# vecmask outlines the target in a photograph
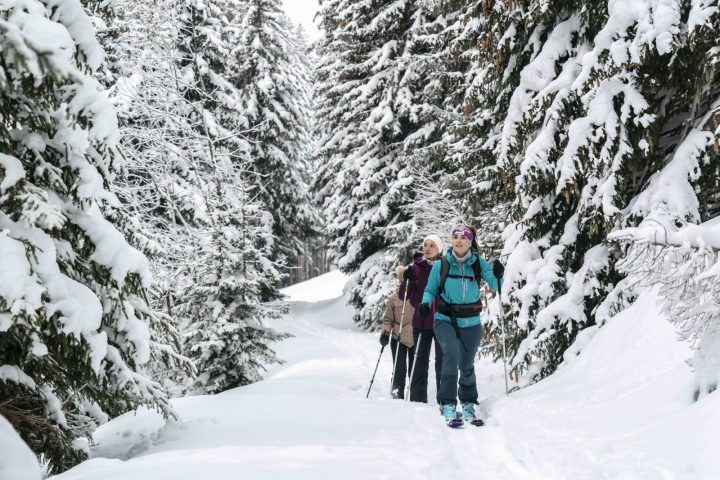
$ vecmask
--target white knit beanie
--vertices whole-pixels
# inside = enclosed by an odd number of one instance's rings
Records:
[[[443,242],[438,235],[433,234],[429,234],[431,235],[428,235],[424,238],[423,243],[428,240],[433,242],[439,250],[439,254],[441,257],[444,253],[444,244]]]

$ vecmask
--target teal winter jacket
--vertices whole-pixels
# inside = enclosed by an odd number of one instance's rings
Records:
[[[472,263],[479,260],[481,276],[493,290],[497,291],[498,283],[493,273],[493,269],[490,263],[478,255],[472,249],[470,258],[464,263],[462,273],[458,263],[452,252],[452,246],[445,252],[450,266],[442,297],[447,303],[456,304],[468,304],[477,302],[480,298],[480,291],[478,283],[474,278]],[[439,292],[442,261],[436,261],[433,266],[425,289],[423,294],[422,303],[433,305],[432,304]],[[480,314],[474,317],[464,318],[457,318],[458,326],[462,328],[475,326],[480,323]],[[435,320],[450,322],[450,318],[438,311],[435,315]],[[450,275],[456,275],[466,278],[450,278]]]

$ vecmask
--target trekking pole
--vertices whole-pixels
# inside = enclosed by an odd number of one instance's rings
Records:
[[[393,369],[391,379],[391,389],[390,391],[392,396],[393,387],[395,374],[396,370],[397,362],[400,355],[400,348],[401,344],[400,340],[404,322],[405,308],[407,300],[407,296],[409,284],[409,278],[405,280],[405,284],[403,300],[403,305],[401,313],[400,326],[399,330],[397,343],[396,352],[393,364]],[[391,338],[392,336],[392,331],[394,326],[391,326]]]
[[[422,331],[418,335],[418,341],[414,344],[415,352],[413,359],[413,365],[411,369],[409,381],[408,387],[407,385],[406,390],[406,395],[405,400],[409,402],[411,388],[414,375],[414,371],[416,366],[417,358],[419,350],[419,347],[422,335]]]
[[[498,280],[498,299],[500,304],[501,312],[501,321],[500,319],[501,327],[503,354],[504,375],[505,383],[506,397],[509,396],[508,379],[506,351],[505,321],[505,317],[503,305],[502,306],[501,291],[502,289],[500,279],[496,279]]]
[[[366,399],[370,397],[369,396],[378,368],[383,351],[384,351],[385,346],[384,344],[381,348],[380,354],[378,358],[374,372],[366,395]]]

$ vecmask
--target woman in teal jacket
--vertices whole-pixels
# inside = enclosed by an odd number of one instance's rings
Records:
[[[452,246],[448,249],[445,262],[436,262],[433,266],[423,296],[420,311],[420,315],[428,315],[433,301],[438,297],[438,309],[435,315],[434,331],[443,352],[443,359],[440,384],[437,394],[437,399],[444,417],[452,426],[463,423],[457,417],[456,407],[458,398],[462,406],[462,417],[466,421],[482,425],[482,420],[476,419],[474,407],[477,403],[478,396],[474,368],[474,362],[483,334],[480,316],[480,291],[478,275],[493,289],[497,291],[502,273],[502,265],[498,262],[491,264],[479,256],[477,248],[471,248],[475,239],[475,232],[467,226],[458,226],[452,230]],[[445,273],[444,286],[441,278]]]

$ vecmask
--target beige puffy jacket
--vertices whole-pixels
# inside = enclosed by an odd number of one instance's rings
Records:
[[[403,319],[403,324],[400,342],[410,348],[414,346],[412,322],[414,310],[409,301],[405,303],[405,309],[404,318],[402,316],[403,302],[396,292],[389,300],[385,312],[383,322],[383,330],[388,332],[392,330],[392,335],[396,340],[400,331],[400,322],[402,317]]]

